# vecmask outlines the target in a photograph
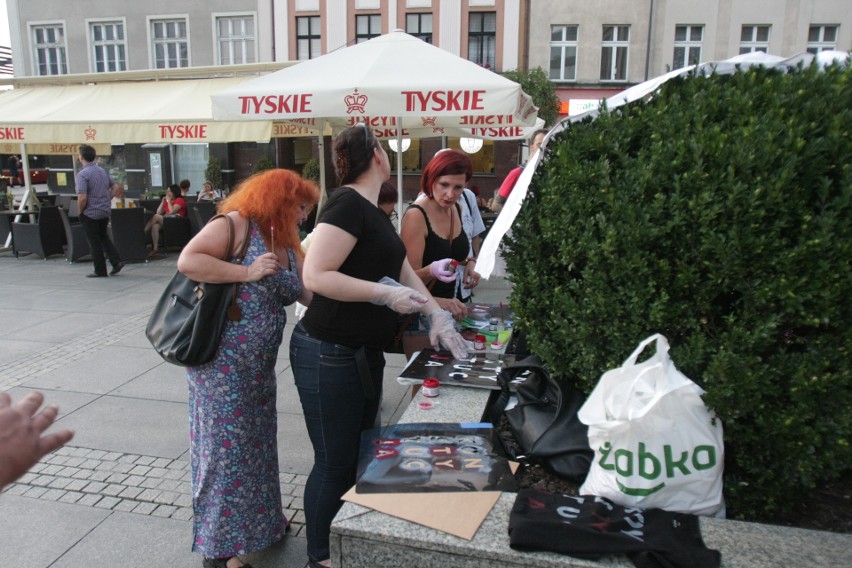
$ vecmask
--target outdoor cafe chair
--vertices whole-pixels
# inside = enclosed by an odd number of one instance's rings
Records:
[[[84,226],[80,223],[71,223],[69,219],[69,214],[63,207],[59,207],[59,212],[62,219],[66,237],[66,259],[69,263],[73,263],[82,258],[90,255],[90,247],[86,235]]]
[[[39,209],[37,221],[34,223],[12,222],[13,252],[18,259],[20,252],[29,252],[38,255],[45,259],[54,254],[64,254],[63,244],[64,232],[61,215],[58,206],[44,206]]]

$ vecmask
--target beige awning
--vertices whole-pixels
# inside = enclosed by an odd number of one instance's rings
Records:
[[[29,86],[0,92],[0,144],[13,144],[180,143],[258,141],[268,141],[272,134],[272,121],[213,121],[210,95],[246,82],[248,77],[216,78],[120,82],[79,85]]]

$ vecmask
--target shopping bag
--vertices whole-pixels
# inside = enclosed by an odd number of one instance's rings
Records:
[[[704,391],[676,369],[669,355],[669,344],[664,336],[657,334],[644,340],[621,367],[605,372],[577,415],[589,428],[589,443],[594,453],[592,466],[579,494],[603,496],[623,506],[634,506],[701,515],[723,515],[722,479],[724,456],[722,424],[706,407],[701,397]],[[656,354],[638,364],[638,356],[650,343],[656,343]]]

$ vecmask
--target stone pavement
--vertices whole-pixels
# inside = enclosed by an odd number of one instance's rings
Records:
[[[200,557],[191,552],[192,516],[188,458],[187,393],[184,370],[164,362],[151,348],[143,334],[149,311],[175,270],[177,253],[148,263],[128,264],[118,276],[102,279],[84,278],[93,269],[90,261],[69,264],[57,255],[45,261],[29,254],[16,260],[10,251],[0,252],[0,391],[8,391],[15,401],[34,389],[45,393],[46,402],[60,406],[59,426],[77,431],[72,443],[50,455],[0,495],[0,540],[9,563],[29,568],[70,568],[96,565],[111,567],[200,567]],[[280,543],[245,558],[257,568],[302,567],[306,562],[303,503],[304,483],[312,465],[312,454],[288,360],[289,337],[295,321],[291,307],[276,370],[279,380],[277,404],[280,480],[284,509],[294,528]],[[408,404],[410,389],[395,382],[405,362],[401,355],[387,355],[382,410],[382,423],[395,423]],[[508,283],[496,280],[482,284],[478,302],[506,301]]]

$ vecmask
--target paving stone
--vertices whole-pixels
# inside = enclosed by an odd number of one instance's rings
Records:
[[[163,479],[158,483],[157,488],[166,491],[178,491],[184,487],[184,483],[176,480]]]
[[[183,494],[178,495],[173,504],[179,507],[187,507],[192,508],[192,496],[188,494],[183,493]]]
[[[59,500],[60,502],[69,503],[77,503],[85,494],[75,491],[66,491],[63,496]]]
[[[60,489],[64,489],[74,480],[69,478],[57,478],[49,484],[49,488]]]
[[[176,507],[169,505],[159,505],[155,510],[151,512],[151,516],[159,517],[168,518],[176,511]]]
[[[31,473],[26,473],[19,478],[18,478],[17,482],[20,483],[30,483],[39,476],[34,473],[30,472]]]
[[[95,472],[91,470],[84,470],[82,469],[71,476],[77,479],[83,479],[88,480]]]
[[[137,496],[137,500],[153,502],[157,496],[161,493],[159,490],[151,489],[146,489],[141,493]]]
[[[121,501],[117,497],[105,496],[101,500],[97,502],[95,506],[99,508],[107,509],[111,509]]]
[[[172,479],[176,480],[181,478],[184,474],[184,470],[168,469],[164,475],[164,478],[168,479]]]
[[[163,491],[152,500],[157,503],[169,505],[173,505],[179,494],[171,491]]]
[[[13,484],[5,490],[4,489],[3,494],[14,495],[22,495],[27,492],[30,488],[30,486],[22,484]]]
[[[48,490],[38,498],[48,501],[59,501],[62,496],[66,494],[66,490],[53,488]]]
[[[103,483],[96,481],[92,481],[84,488],[84,492],[89,493],[100,493],[107,485]]]
[[[159,486],[161,480],[153,478],[149,478],[145,477],[139,485],[146,488],[155,488]]]
[[[194,517],[192,508],[179,507],[172,513],[171,518],[173,519],[187,521],[191,520]]]
[[[37,477],[29,482],[30,485],[46,487],[50,485],[50,484],[57,478],[51,475],[38,475]]]
[[[119,484],[124,483],[129,476],[125,474],[121,473],[114,473],[106,479],[107,483]]]
[[[139,503],[133,510],[134,513],[144,514],[147,515],[151,513],[155,509],[159,506],[153,503],[149,503],[145,502],[146,503]]]
[[[138,465],[149,466],[157,459],[155,457],[149,456],[142,456],[138,458],[137,459],[135,463]]]
[[[107,452],[102,458],[103,460],[108,461],[118,461],[122,454],[118,452]]]
[[[135,464],[137,459],[141,456],[130,454],[124,454],[116,461],[118,461],[122,463],[128,463]]]
[[[79,467],[85,462],[90,460],[74,456],[66,458],[64,465],[70,467]]]
[[[81,491],[89,482],[88,480],[72,479],[68,485],[64,488],[68,491]]]
[[[62,466],[50,464],[41,471],[42,474],[49,475],[53,475],[62,469]]]
[[[128,474],[136,466],[132,463],[120,462],[109,462],[115,464],[110,470],[116,473]]]
[[[123,499],[113,507],[113,511],[127,512],[131,512],[137,507],[138,503],[134,501],[130,500]]]
[[[152,469],[148,466],[144,465],[138,465],[132,469],[129,473],[132,475],[146,475]]]
[[[111,474],[111,472],[105,471],[99,471],[95,470],[89,478],[89,479],[100,482],[105,481]]]
[[[115,496],[119,495],[126,488],[122,485],[118,484],[108,484],[100,493],[104,495]]]
[[[128,476],[122,484],[129,486],[140,486],[147,479],[143,476]]]
[[[55,475],[62,477],[73,477],[75,473],[81,470],[76,467],[70,467],[66,466]]]
[[[93,470],[100,468],[103,468],[104,462],[98,460],[90,459],[86,459],[81,462],[77,467]]]
[[[91,450],[87,455],[86,457],[92,459],[103,459],[103,458],[107,453],[106,451],[102,450]]]
[[[125,487],[123,491],[117,495],[124,499],[135,499],[145,490],[140,487]]]
[[[44,461],[48,464],[53,465],[64,465],[67,460],[71,459],[71,456],[59,455],[54,454],[46,457]]]
[[[156,468],[167,468],[171,464],[173,460],[166,458],[157,458],[149,465]]]
[[[94,506],[102,497],[97,494],[85,494],[78,502],[78,504],[89,506]]]

